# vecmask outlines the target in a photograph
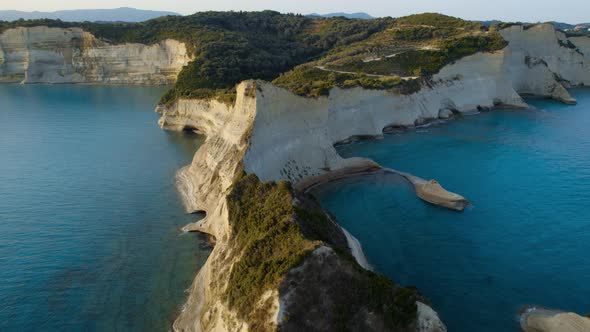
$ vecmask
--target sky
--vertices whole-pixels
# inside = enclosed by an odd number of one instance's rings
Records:
[[[190,14],[198,11],[213,10],[244,10],[248,11],[270,9],[282,12],[309,14],[314,12],[318,13],[341,12],[365,12],[375,16],[389,16],[396,17],[425,12],[436,12],[473,20],[484,20],[499,19],[505,21],[522,21],[531,22],[558,21],[570,23],[590,22],[590,0],[570,0],[566,1],[544,0],[390,0],[293,0],[286,1],[272,0],[171,0],[166,1],[158,0],[106,0],[96,1],[64,0],[57,1],[39,0],[18,1],[14,0],[0,0],[0,10],[47,11],[70,9],[84,9],[130,7],[145,9],[172,11],[184,14]]]

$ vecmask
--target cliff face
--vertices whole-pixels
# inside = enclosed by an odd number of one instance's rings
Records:
[[[584,54],[583,50],[587,48],[588,44],[584,42],[583,37],[568,39],[564,33],[555,30],[551,24],[539,24],[526,29],[522,26],[513,26],[501,31],[502,36],[511,43],[509,47],[514,58],[526,58],[539,59],[543,61],[551,72],[556,74],[558,79],[562,80],[572,85],[590,85],[590,69],[589,54]]]
[[[390,127],[419,125],[429,120],[448,117],[454,114],[504,106],[527,107],[520,94],[530,94],[552,98],[569,103],[575,102],[562,84],[575,85],[587,84],[589,60],[583,53],[588,46],[585,40],[567,39],[547,24],[526,30],[521,27],[513,27],[501,32],[511,44],[502,51],[472,55],[445,67],[430,80],[422,84],[420,91],[409,95],[357,88],[343,90],[334,88],[328,96],[315,99],[300,97],[269,83],[249,81],[239,85],[236,104],[230,106],[214,101],[180,100],[171,106],[160,107],[162,127],[175,130],[194,129],[207,135],[207,140],[196,154],[192,164],[179,171],[179,183],[188,211],[206,210],[207,218],[185,228],[213,234],[218,240],[215,249],[193,284],[187,306],[174,325],[178,331],[249,330],[248,322],[231,310],[223,300],[223,289],[227,289],[233,265],[241,259],[228,248],[233,230],[229,222],[227,196],[238,174],[243,169],[249,174],[255,174],[263,181],[289,180],[298,187],[304,188],[317,179],[348,170],[373,168],[377,165],[370,160],[358,158],[342,159],[334,148],[334,144],[358,136],[379,136]],[[296,304],[305,300],[301,295],[330,289],[329,283],[317,289],[304,275],[325,275],[317,267],[327,265],[335,268],[336,274],[341,274],[351,267],[342,263],[329,247],[320,247],[301,266],[285,275],[286,284],[270,289],[259,301],[274,304],[265,308],[272,325],[285,330],[314,327],[292,324],[284,318],[302,313]],[[419,302],[413,310],[416,315],[411,331],[446,331],[433,310]],[[318,329],[329,320],[328,316],[319,314],[317,318]],[[362,322],[369,322],[371,317],[357,311]],[[378,318],[375,325],[363,325],[360,329],[371,326],[378,330]],[[298,282],[302,288],[289,289]],[[325,313],[328,307],[315,308]],[[335,294],[324,294],[328,299]]]
[[[569,37],[568,39],[575,45],[579,52],[580,52],[586,57],[590,57],[590,36],[578,36],[576,37]]]
[[[185,45],[174,40],[165,40],[154,45],[132,44],[111,45],[78,28],[62,28],[32,27],[11,29],[0,34],[0,82],[45,83],[89,83],[112,84],[142,84],[159,85],[173,83],[182,67],[190,61]]]
[[[255,318],[245,318],[228,304],[227,297],[232,271],[243,259],[241,250],[236,249],[237,238],[236,226],[231,223],[231,202],[229,196],[245,164],[244,156],[253,145],[252,137],[255,120],[259,115],[261,97],[266,87],[259,82],[249,81],[238,85],[238,97],[233,107],[214,101],[181,100],[171,107],[161,107],[162,116],[160,126],[170,129],[189,129],[198,131],[206,135],[207,139],[195,155],[193,162],[178,173],[178,182],[188,211],[206,210],[207,214],[203,220],[185,227],[189,231],[201,231],[215,236],[216,244],[208,261],[198,274],[192,286],[186,306],[174,325],[177,331],[226,331],[270,329],[297,330],[303,328],[307,330],[321,330],[323,325],[343,321],[341,316],[323,317],[322,312],[330,310],[339,292],[332,287],[338,283],[349,288],[359,283],[366,284],[375,281],[361,267],[338,255],[331,246],[324,245],[317,248],[306,260],[300,271],[287,274],[283,282],[268,289],[252,305]],[[444,331],[444,326],[432,311],[417,310],[426,306],[411,295],[393,309],[401,317],[406,317],[401,308],[410,307],[409,322],[412,331],[417,331],[419,326],[430,326],[419,331]],[[358,327],[362,330],[382,330],[386,317],[379,313],[369,314],[368,307],[357,298],[346,298],[350,303],[351,312],[359,316]],[[327,240],[338,248],[352,255],[347,236],[336,224],[327,223],[332,230]],[[301,299],[310,294],[318,295],[325,291],[327,302],[303,305]],[[311,275],[324,273],[323,280],[301,278],[302,269]],[[312,308],[319,315],[312,325],[305,319]],[[310,208],[308,202],[305,211],[317,211],[316,216],[326,214],[317,206]],[[305,198],[295,198],[292,203],[295,208],[303,204]],[[313,220],[297,217],[301,227]],[[401,291],[394,287],[389,290],[393,296]],[[261,198],[255,201],[265,201]]]
[[[238,96],[235,105],[231,106],[214,101],[181,100],[170,107],[158,109],[163,113],[159,123],[162,127],[170,129],[181,129],[188,128],[197,130],[207,136],[206,141],[196,153],[192,163],[179,171],[177,175],[178,186],[184,198],[185,207],[190,211],[204,210],[208,215],[198,223],[186,226],[186,230],[199,231],[213,235],[216,239],[216,244],[207,262],[201,269],[191,287],[189,297],[181,314],[174,324],[175,331],[210,331],[219,330],[232,331],[247,330],[247,323],[230,310],[225,302],[223,294],[228,285],[232,263],[225,260],[230,250],[230,227],[226,197],[232,184],[240,171],[241,158],[248,146],[247,135],[255,115],[255,99],[246,92],[255,87],[250,83],[242,83],[237,89]],[[276,292],[270,295],[276,298]]]

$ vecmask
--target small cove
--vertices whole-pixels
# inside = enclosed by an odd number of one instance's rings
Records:
[[[324,206],[338,218],[339,223],[360,240],[370,263],[377,270],[403,285],[415,285],[429,298],[451,331],[465,332],[480,331],[519,331],[517,312],[524,305],[533,304],[588,314],[590,310],[590,286],[585,279],[590,273],[590,209],[586,206],[590,192],[590,90],[572,90],[579,105],[569,106],[546,100],[528,100],[537,110],[501,110],[455,119],[443,124],[395,135],[387,135],[384,139],[339,146],[338,151],[344,157],[358,156],[371,158],[384,166],[411,173],[427,179],[436,179],[446,188],[470,199],[474,204],[461,214],[433,206],[419,200],[405,181],[395,175],[354,178],[316,188],[314,192]]]

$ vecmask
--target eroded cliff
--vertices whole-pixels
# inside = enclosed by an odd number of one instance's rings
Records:
[[[207,135],[207,140],[196,154],[192,164],[181,170],[178,175],[179,183],[188,211],[205,210],[207,214],[203,221],[187,226],[186,230],[201,231],[215,236],[216,244],[213,252],[193,283],[187,304],[174,326],[178,331],[225,330],[295,330],[302,328],[309,330],[322,330],[322,326],[337,324],[349,324],[352,319],[362,330],[393,330],[401,328],[413,331],[416,327],[418,311],[416,301],[426,301],[414,290],[407,291],[391,283],[364,269],[353,260],[346,235],[311,198],[285,184],[277,185],[260,182],[257,177],[243,176],[243,157],[250,146],[254,120],[257,116],[260,91],[256,81],[247,81],[238,86],[238,99],[233,107],[214,101],[182,101],[169,108],[160,108],[163,114],[160,124],[168,129],[187,129],[196,130]],[[344,299],[337,300],[338,290],[333,287],[338,284],[346,288],[357,287],[357,291]],[[333,306],[345,304],[349,315],[324,316],[325,311],[332,312]],[[300,300],[308,295],[321,296],[322,292],[326,294],[325,300],[305,304]],[[370,291],[379,284],[379,299]],[[322,281],[314,278],[321,270],[325,273]],[[308,321],[310,312],[320,316]],[[303,270],[310,278],[300,277]]]
[[[419,91],[410,94],[388,91],[357,88],[345,89],[333,88],[327,97],[305,98],[266,82],[248,81],[239,85],[236,104],[230,106],[217,101],[181,100],[170,106],[160,107],[162,127],[177,130],[187,129],[196,130],[207,135],[207,141],[196,154],[193,162],[178,174],[188,211],[205,210],[207,218],[186,228],[213,234],[218,240],[215,249],[193,284],[187,306],[174,325],[176,330],[249,330],[262,319],[274,328],[293,330],[304,328],[319,329],[327,322],[334,322],[330,315],[318,314],[331,310],[331,288],[320,267],[327,265],[336,269],[338,274],[355,268],[333,252],[340,247],[331,244],[318,246],[284,276],[285,285],[269,287],[257,299],[249,299],[255,316],[242,315],[224,299],[232,273],[243,258],[231,249],[236,230],[232,226],[228,199],[242,170],[249,174],[256,174],[261,181],[276,181],[289,180],[297,188],[304,188],[334,174],[379,168],[372,160],[357,158],[340,158],[333,145],[358,136],[379,136],[390,127],[421,125],[427,121],[463,113],[505,106],[528,107],[520,95],[527,94],[552,98],[568,103],[576,102],[562,85],[584,85],[590,75],[584,74],[589,62],[581,49],[587,46],[579,41],[571,41],[548,25],[541,25],[528,29],[515,26],[501,32],[510,45],[501,51],[471,55],[444,67],[438,74],[422,82]],[[410,313],[411,321],[403,326],[408,331],[444,331],[445,327],[431,309],[413,297]],[[306,300],[298,291],[310,296],[326,296],[325,306],[309,308],[318,310],[317,321],[307,326],[294,317],[302,314],[299,306]],[[360,319],[358,329],[383,329],[383,324],[370,308],[359,306],[360,310],[349,314]],[[306,278],[317,274],[316,282],[327,282],[318,288]],[[293,206],[300,204],[294,199]]]
[[[151,45],[132,43],[113,45],[96,38],[91,34],[78,28],[51,28],[40,26],[28,28],[21,27],[4,31],[0,36],[0,82],[45,83],[77,83],[161,85],[173,83],[180,71],[190,60],[184,44],[170,39]]]

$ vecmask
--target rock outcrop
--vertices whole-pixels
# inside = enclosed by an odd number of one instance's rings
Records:
[[[590,36],[577,36],[575,37],[570,37],[568,38],[576,48],[578,52],[585,56],[586,57],[590,57]]]
[[[27,28],[22,27],[8,30],[0,34],[0,82],[43,83],[77,83],[161,85],[173,83],[180,71],[190,60],[184,43],[169,39],[152,45],[146,45],[134,43],[113,45],[96,38],[91,34],[78,28],[51,28],[39,26]]]
[[[465,198],[460,195],[446,191],[436,180],[430,180],[415,185],[416,194],[422,199],[432,204],[446,207],[453,210],[462,211],[470,203]]]
[[[521,315],[521,327],[526,332],[586,332],[590,331],[590,318],[581,316],[575,313],[558,311],[540,308],[530,308]]]
[[[568,103],[576,102],[563,86],[585,85],[590,77],[586,72],[590,60],[583,54],[584,42],[567,39],[547,24],[527,29],[516,25],[500,33],[511,43],[506,49],[492,53],[481,53],[466,57],[445,67],[431,79],[423,82],[418,92],[406,94],[357,88],[331,90],[329,96],[313,99],[301,97],[266,82],[249,81],[239,84],[236,104],[230,106],[216,101],[179,100],[171,106],[159,107],[162,117],[159,124],[164,128],[178,130],[189,129],[204,133],[208,139],[196,154],[192,164],[179,171],[179,181],[188,211],[207,211],[207,218],[185,228],[213,234],[218,240],[215,249],[193,284],[187,305],[175,324],[175,329],[184,331],[249,330],[248,324],[231,311],[214,290],[225,284],[233,266],[227,264],[228,244],[232,229],[228,222],[227,195],[238,173],[242,170],[249,174],[255,174],[263,181],[289,180],[297,187],[304,188],[328,178],[336,179],[351,173],[361,173],[381,168],[373,161],[360,158],[341,158],[334,148],[334,144],[356,137],[379,137],[387,128],[416,126],[432,119],[445,118],[458,114],[506,106],[527,108],[521,93],[552,98]],[[288,289],[291,282],[305,284],[308,292],[315,294],[313,284],[307,284],[305,276],[292,277],[302,269],[327,264],[338,267],[341,262],[330,247],[320,247],[298,268],[288,273],[282,288],[269,290],[260,301],[273,304],[269,313],[277,327],[308,328],[301,320],[283,321],[286,313],[297,314],[297,291]],[[413,331],[446,331],[445,327],[431,308],[418,302],[416,306]],[[463,206],[464,202],[460,196],[453,196],[451,208]],[[318,315],[317,327],[326,322]],[[444,190],[437,185],[434,192],[440,193]],[[366,323],[370,316],[362,316]],[[319,273],[313,269],[308,274]]]

